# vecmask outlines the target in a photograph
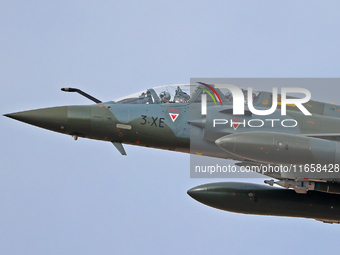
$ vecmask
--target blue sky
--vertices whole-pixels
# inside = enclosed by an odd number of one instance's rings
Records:
[[[75,94],[60,92],[61,87],[77,87],[106,102],[150,87],[179,83],[189,83],[191,77],[339,77],[340,5],[337,1],[137,1],[5,1],[0,1],[0,62],[1,114],[24,110],[63,105],[88,104],[88,100]],[[2,254],[221,254],[229,253],[280,254],[309,252],[326,253],[340,249],[338,240],[339,226],[319,223],[313,220],[233,214],[207,207],[191,199],[185,192],[192,187],[217,180],[189,179],[189,155],[153,149],[126,146],[128,157],[121,157],[112,144],[82,139],[75,142],[71,137],[40,129],[2,117],[0,141],[0,205],[0,249]],[[339,103],[337,86],[331,91],[322,87],[312,89],[312,99]],[[258,178],[243,181],[259,182]]]

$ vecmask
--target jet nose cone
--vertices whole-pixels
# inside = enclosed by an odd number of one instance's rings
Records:
[[[39,109],[13,113],[9,114],[5,114],[4,116],[33,125],[43,128],[59,132],[63,132],[63,130],[67,120],[67,113],[68,107],[64,106],[62,107],[56,107]]]

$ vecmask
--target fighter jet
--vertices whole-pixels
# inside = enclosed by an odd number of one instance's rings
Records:
[[[236,166],[252,169],[273,178],[265,182],[271,186],[246,183],[214,183],[202,185],[189,190],[188,194],[199,202],[219,209],[241,213],[311,218],[330,223],[340,223],[340,143],[340,106],[306,99],[307,100],[286,96],[285,92],[280,94],[272,92],[247,90],[230,86],[222,86],[215,84],[198,83],[194,84],[169,85],[153,88],[111,101],[104,102],[76,88],[61,88],[65,92],[76,92],[93,101],[95,104],[45,108],[6,114],[4,116],[39,127],[71,136],[76,140],[80,137],[111,142],[123,156],[127,154],[122,144],[127,144],[175,151],[237,161]],[[277,168],[281,171],[266,171]],[[269,187],[275,185],[280,187]]]

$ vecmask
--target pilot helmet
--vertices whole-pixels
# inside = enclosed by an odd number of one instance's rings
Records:
[[[170,93],[166,91],[164,91],[160,93],[159,96],[160,97],[162,102],[169,102],[171,97]]]

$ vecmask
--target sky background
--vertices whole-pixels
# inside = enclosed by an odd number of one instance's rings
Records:
[[[87,104],[91,102],[77,94],[60,92],[61,87],[78,87],[104,102],[156,86],[189,82],[191,77],[339,77],[340,37],[340,3],[336,1],[75,1],[15,1],[1,0],[0,5],[0,114],[32,109],[64,105]],[[71,137],[41,129],[0,116],[0,231],[0,254],[239,254],[243,253],[266,254],[330,253],[340,249],[339,236],[340,226],[320,223],[315,220],[234,214],[204,206],[185,194],[188,189],[207,182],[222,181],[213,179],[190,179],[189,155],[153,149],[126,146],[128,157],[122,157],[110,143],[81,139],[74,141]],[[321,87],[310,88],[312,99],[340,104],[338,87]],[[240,181],[263,182],[259,178]]]

